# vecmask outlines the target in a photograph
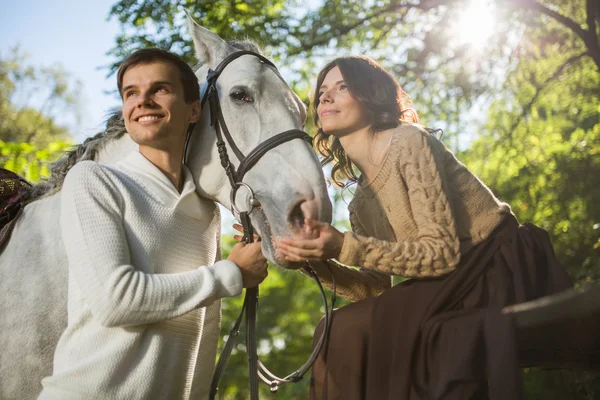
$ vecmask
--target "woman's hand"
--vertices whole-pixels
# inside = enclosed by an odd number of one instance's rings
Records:
[[[278,248],[288,261],[299,262],[312,259],[325,260],[338,257],[342,249],[344,238],[343,234],[329,224],[315,220],[305,219],[305,236],[292,239],[281,239],[278,244]]]

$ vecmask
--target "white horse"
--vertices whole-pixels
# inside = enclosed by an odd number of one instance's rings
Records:
[[[108,121],[106,131],[80,145],[56,164],[52,176],[46,184],[36,187],[37,199],[26,206],[0,258],[0,399],[34,399],[41,390],[40,380],[51,373],[54,348],[67,322],[66,300],[68,276],[67,261],[59,229],[60,189],[65,174],[74,163],[83,159],[93,159],[101,163],[112,164],[124,158],[136,146],[125,132],[118,115]],[[293,268],[276,251],[278,238],[291,236],[294,230],[302,230],[303,212],[324,221],[331,220],[331,206],[319,161],[308,143],[296,139],[269,150],[243,179],[253,190],[262,207],[251,213],[252,224],[263,239],[262,249],[267,258],[285,268]],[[239,149],[246,155],[260,143],[283,131],[302,128],[306,115],[305,107],[274,68],[263,64],[255,56],[245,55],[232,62],[223,72],[218,81],[219,100],[226,123]],[[210,126],[208,106],[204,107],[202,119],[193,132],[188,153],[188,166],[193,173],[199,194],[230,208],[230,185],[219,160],[214,129]],[[193,37],[197,57],[201,65],[196,73],[200,82],[204,82],[209,68],[213,68],[227,55],[237,50],[218,36],[188,19],[188,25]],[[241,210],[249,199],[246,191],[241,188],[235,202]],[[241,92],[245,93],[255,101],[239,101]],[[253,45],[236,43],[238,47],[247,47]],[[232,164],[237,165],[236,157],[231,156]]]

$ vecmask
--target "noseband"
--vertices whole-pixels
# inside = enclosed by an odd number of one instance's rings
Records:
[[[258,58],[262,63],[277,70],[276,66],[264,56],[251,51],[238,51],[226,56],[214,70],[210,69],[206,78],[208,86],[201,102],[203,108],[207,100],[210,108],[211,125],[216,129],[217,147],[221,163],[230,182],[231,188],[231,207],[233,213],[238,215],[244,231],[243,240],[247,243],[254,242],[254,232],[249,216],[253,209],[259,207],[260,203],[255,197],[252,188],[242,181],[245,175],[269,150],[295,139],[301,139],[312,143],[312,138],[302,130],[294,129],[280,133],[262,142],[246,156],[238,148],[229,131],[225,122],[219,100],[216,82],[223,71],[231,62],[244,55],[251,55]],[[325,328],[310,357],[300,368],[284,378],[279,378],[268,370],[258,359],[256,343],[256,317],[259,292],[258,287],[247,288],[241,312],[232,329],[216,367],[212,380],[209,399],[215,399],[220,381],[239,332],[244,313],[246,313],[246,347],[249,363],[250,394],[252,400],[258,400],[258,378],[270,386],[272,392],[276,392],[281,383],[298,382],[315,361],[328,335],[335,299],[335,280],[330,310],[324,290],[314,270],[307,261],[302,268],[319,286],[325,307]],[[241,212],[235,205],[236,193],[240,187],[244,187],[250,194],[250,210]],[[227,143],[239,161],[237,169],[231,163],[227,149]],[[187,158],[191,130],[187,136],[184,153]]]

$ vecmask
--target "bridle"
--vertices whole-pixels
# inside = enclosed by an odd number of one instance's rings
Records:
[[[300,139],[311,142],[312,138],[302,130],[294,129],[280,133],[262,142],[246,156],[239,150],[226,125],[220,105],[216,83],[221,73],[231,62],[244,55],[251,55],[258,58],[261,62],[277,70],[276,66],[264,56],[251,51],[237,51],[224,58],[214,70],[210,69],[206,79],[208,87],[201,101],[202,107],[208,101],[210,109],[211,126],[215,128],[217,140],[217,147],[221,163],[231,184],[231,207],[233,213],[238,215],[243,228],[243,240],[247,243],[254,242],[254,232],[250,219],[250,214],[255,208],[260,207],[260,202],[255,198],[253,189],[242,180],[245,175],[269,150],[294,139]],[[315,361],[328,335],[335,301],[335,281],[333,281],[333,291],[330,310],[328,305],[326,295],[317,275],[308,262],[301,268],[318,284],[325,307],[325,327],[309,359],[297,370],[281,379],[268,370],[258,358],[256,343],[256,317],[259,292],[258,287],[246,289],[245,297],[241,312],[232,329],[216,367],[211,384],[209,399],[215,399],[220,381],[239,332],[244,313],[246,314],[246,349],[248,356],[251,400],[258,400],[258,378],[270,386],[272,392],[276,392],[281,384],[299,381]],[[246,188],[250,194],[249,211],[240,211],[235,204],[236,193],[240,187]],[[238,169],[231,164],[227,150],[227,143],[239,161]],[[186,162],[191,131],[187,135],[184,153]]]

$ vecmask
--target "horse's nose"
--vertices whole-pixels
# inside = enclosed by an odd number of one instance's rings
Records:
[[[319,210],[317,201],[313,200],[301,200],[294,205],[291,209],[288,215],[288,222],[292,231],[295,233],[302,233],[304,226],[304,222],[305,218],[312,219],[317,219]]]

